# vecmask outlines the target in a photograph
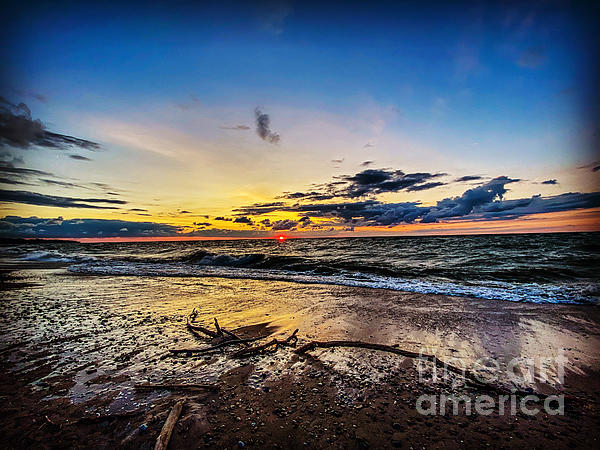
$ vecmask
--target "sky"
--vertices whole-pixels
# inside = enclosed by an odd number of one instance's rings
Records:
[[[598,6],[581,2],[319,2],[105,2],[59,2],[3,3],[0,85],[0,236],[9,237],[100,239],[230,238],[288,236],[336,236],[581,231],[600,230],[600,158],[598,111]]]

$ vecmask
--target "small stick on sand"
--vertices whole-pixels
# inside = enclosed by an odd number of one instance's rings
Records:
[[[150,390],[189,390],[193,391],[200,390],[217,390],[220,388],[216,385],[200,384],[149,384],[137,384],[134,386],[135,390],[141,390],[145,391]]]
[[[172,433],[174,427],[181,413],[183,406],[185,400],[181,400],[177,402],[170,412],[163,426],[160,434],[157,439],[154,450],[166,450],[168,446]]]

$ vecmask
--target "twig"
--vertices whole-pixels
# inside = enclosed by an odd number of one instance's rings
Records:
[[[170,412],[163,426],[160,434],[157,439],[154,450],[166,450],[168,446],[174,427],[181,413],[184,404],[184,400],[179,400],[181,401],[177,402]]]
[[[134,387],[135,390],[149,391],[150,390],[188,390],[192,391],[201,390],[217,390],[220,388],[216,385],[202,384],[149,384],[136,384]]]

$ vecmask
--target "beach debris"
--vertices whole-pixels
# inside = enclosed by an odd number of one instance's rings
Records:
[[[278,347],[295,347],[298,339],[296,335],[299,330],[297,328],[289,337],[284,340],[276,339],[276,338],[264,344],[248,348],[242,349],[233,354],[232,357],[237,358],[246,357],[258,354],[269,348],[274,346],[276,351]]]
[[[265,339],[269,337],[269,335],[265,335],[252,338],[243,339],[235,340],[229,340],[218,343],[209,347],[199,348],[173,349],[168,350],[174,354],[179,354],[184,353],[188,354],[195,353],[200,353],[198,354],[209,353],[221,349],[226,346],[242,344],[248,346],[249,343]]]
[[[142,384],[138,384],[134,385],[134,389],[143,391],[156,390],[188,390],[192,391],[203,390],[217,390],[220,388],[216,385],[206,384],[155,384],[146,383]]]
[[[194,323],[194,321],[198,314],[197,310],[194,308],[192,312],[187,319],[187,328],[194,334],[204,339],[204,336],[197,334],[198,331],[212,338],[216,338],[220,336],[218,333],[213,331]],[[215,322],[218,326],[218,323],[215,317]]]
[[[168,446],[174,427],[178,419],[181,414],[182,410],[185,400],[179,400],[174,406],[170,412],[166,420],[158,437],[155,445],[154,450],[166,450]]]

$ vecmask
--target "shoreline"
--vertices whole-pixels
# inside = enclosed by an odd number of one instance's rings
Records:
[[[447,286],[453,285],[458,292],[440,292],[438,288],[422,288],[418,290],[405,290],[388,286],[376,286],[381,281],[369,280],[355,280],[344,282],[323,276],[314,280],[304,279],[308,276],[302,272],[293,272],[278,274],[272,274],[267,270],[264,274],[206,273],[192,273],[188,274],[161,272],[142,273],[102,272],[69,271],[69,266],[78,265],[71,262],[17,261],[0,261],[0,273],[8,274],[12,272],[24,270],[35,270],[64,269],[66,274],[75,276],[106,277],[147,277],[170,278],[174,279],[187,278],[209,279],[214,278],[238,280],[248,280],[270,282],[285,282],[309,285],[338,286],[361,289],[383,290],[405,294],[439,295],[454,298],[465,298],[483,301],[498,301],[514,303],[519,303],[553,305],[565,305],[600,306],[597,298],[576,301],[558,300],[551,301],[547,300],[528,300],[504,298],[499,298],[489,295],[469,295],[469,291],[480,290],[483,286],[464,286],[454,281],[445,282]],[[417,283],[434,285],[439,282],[396,278],[391,280],[400,280],[404,283]],[[507,289],[495,286],[486,289]],[[10,283],[4,283],[9,289]],[[499,282],[491,282],[492,285]]]
[[[598,442],[597,421],[600,395],[598,354],[600,310],[592,305],[518,303],[328,285],[303,285],[285,282],[207,278],[200,280],[152,280],[61,275],[54,270],[21,270],[19,283],[35,282],[37,286],[10,290],[2,320],[2,376],[0,390],[6,402],[0,409],[5,447],[53,442],[58,446],[151,448],[171,407],[179,398],[187,399],[172,438],[172,448],[196,448],[200,446],[236,447],[241,440],[247,446],[310,448],[329,446],[344,448],[432,446],[455,448],[461,439],[467,446],[478,447],[484,442],[496,447],[519,445],[588,446]],[[562,345],[570,362],[564,382],[557,390],[538,382],[525,386],[542,393],[563,392],[575,400],[567,404],[566,416],[498,416],[421,416],[414,407],[422,393],[482,395],[480,391],[457,384],[420,382],[415,365],[409,359],[365,349],[322,349],[300,358],[285,349],[239,361],[230,359],[230,350],[210,356],[165,356],[169,349],[204,345],[185,328],[185,318],[198,303],[202,305],[201,323],[209,324],[214,316],[228,329],[237,330],[263,322],[273,337],[285,336],[299,327],[300,344],[313,340],[351,339],[388,344],[415,351],[421,347],[443,360],[458,359],[471,368],[479,358],[494,357],[503,364],[513,356],[546,357]],[[215,383],[220,387],[217,393],[133,392],[133,384],[141,382]],[[19,323],[28,342],[9,350],[8,338]],[[39,333],[41,322],[52,332]]]

